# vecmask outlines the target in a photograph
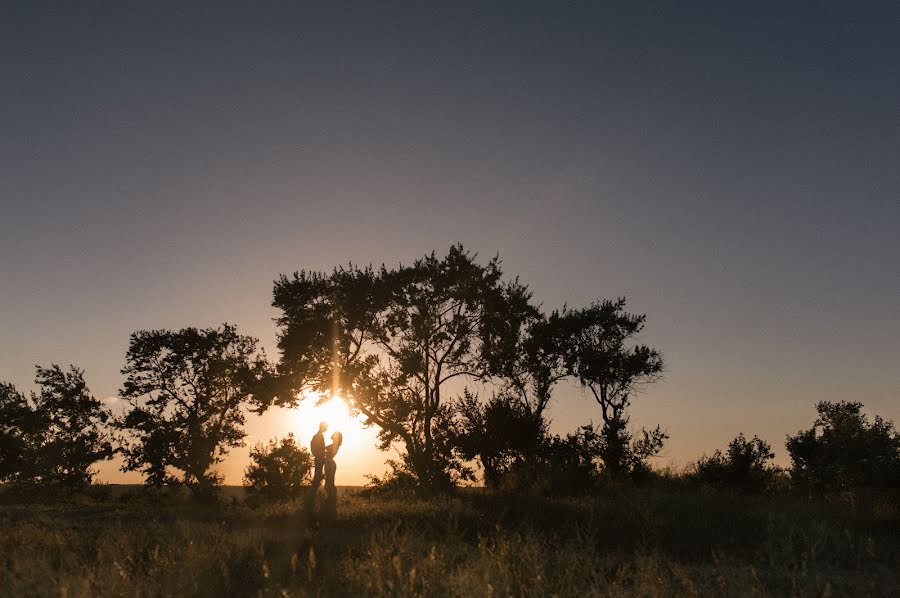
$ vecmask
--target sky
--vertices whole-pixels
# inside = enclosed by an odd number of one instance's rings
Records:
[[[279,273],[354,263],[397,264],[460,242],[486,259],[500,252],[506,272],[527,282],[546,310],[625,295],[630,310],[648,315],[641,340],[660,349],[668,363],[665,378],[633,400],[634,426],[663,426],[672,437],[657,465],[684,465],[744,432],[771,441],[778,463],[787,464],[784,436],[813,424],[816,401],[861,400],[869,413],[900,420],[900,6],[893,2],[692,3],[494,2],[412,3],[148,3],[27,1],[0,4],[0,379],[31,390],[35,364],[77,364],[96,395],[115,407],[129,334],[136,330],[235,323],[276,357],[272,283]],[[320,414],[307,406],[294,413],[277,410],[247,421],[248,444],[293,432],[305,443]],[[374,451],[373,432],[359,430],[342,457],[339,483],[362,484],[366,473],[381,474],[387,454]],[[574,384],[557,391],[549,415],[558,434],[600,417],[597,405]],[[222,465],[228,483],[239,484],[248,452],[242,447]],[[100,467],[104,482],[136,481],[111,464]]]

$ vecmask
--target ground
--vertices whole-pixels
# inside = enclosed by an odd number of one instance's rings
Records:
[[[4,495],[0,509],[0,596],[388,596],[795,595],[799,596],[900,595],[900,507],[896,497],[882,497],[863,512],[849,505],[801,496],[759,497],[735,496],[703,489],[619,488],[576,499],[494,495],[472,490],[454,497],[427,500],[366,498],[349,489],[343,489],[337,521],[310,525],[298,503],[251,508],[241,503],[239,491],[227,490],[218,505],[200,506],[187,501],[131,492],[105,491],[65,501],[25,502]]]

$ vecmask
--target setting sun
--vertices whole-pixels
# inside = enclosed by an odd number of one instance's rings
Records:
[[[310,439],[318,430],[319,422],[327,422],[328,430],[325,435],[326,443],[330,443],[331,434],[339,430],[343,435],[343,443],[337,458],[339,468],[337,476],[338,485],[355,485],[364,483],[364,475],[372,472],[372,458],[378,456],[383,462],[383,455],[375,451],[377,427],[365,427],[363,416],[353,417],[345,400],[340,397],[334,397],[320,404],[321,396],[311,394],[306,396],[297,408],[290,410],[291,423],[290,427],[301,445],[308,448]]]

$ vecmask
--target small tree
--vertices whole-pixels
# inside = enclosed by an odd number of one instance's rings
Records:
[[[505,312],[497,310],[503,325],[487,328],[488,349],[485,353],[493,380],[499,383],[500,390],[485,406],[467,394],[457,406],[465,434],[461,438],[464,455],[480,455],[487,486],[495,485],[514,468],[519,470],[530,469],[533,474],[540,468],[541,448],[547,440],[548,423],[545,417],[556,384],[570,375],[567,357],[572,341],[567,323],[555,312],[547,318],[534,307]]]
[[[90,484],[95,473],[91,466],[98,461],[111,458],[113,452],[109,435],[105,427],[109,415],[100,402],[92,396],[84,380],[83,371],[72,366],[65,372],[56,364],[47,368],[37,367],[36,382],[41,389],[27,399],[10,384],[0,385],[0,451],[4,452],[1,476],[5,478],[66,487],[80,487]]]
[[[273,440],[265,444],[259,443],[250,451],[251,463],[245,471],[244,482],[249,500],[286,501],[300,496],[304,485],[309,478],[312,463],[312,459],[307,449],[298,445],[292,433],[279,441]]]
[[[131,335],[125,367],[122,371],[127,377],[120,395],[130,404],[130,409],[116,421],[117,428],[123,432],[121,453],[125,456],[124,471],[142,471],[146,476],[146,484],[156,486],[171,483],[185,483],[199,496],[208,497],[221,479],[211,468],[223,459],[229,448],[243,445],[244,408],[258,404],[268,372],[264,357],[256,353],[256,339],[238,334],[234,326],[225,324],[218,328],[141,331]],[[180,480],[171,473],[181,471]]]
[[[67,486],[83,486],[90,483],[95,473],[91,468],[92,463],[111,458],[113,453],[111,438],[106,426],[110,416],[99,400],[92,396],[84,380],[83,371],[71,366],[66,373],[57,364],[47,368],[38,367],[36,381],[40,386],[40,392],[32,397],[36,413],[42,420],[42,441],[35,457],[36,474],[42,481]]]
[[[563,310],[560,317],[570,339],[568,362],[571,373],[590,391],[600,407],[604,426],[599,433],[601,438],[600,451],[605,472],[612,477],[618,478],[646,468],[646,460],[660,452],[667,435],[658,427],[650,431],[643,430],[641,438],[634,440],[628,429],[629,418],[627,410],[633,397],[640,388],[659,379],[664,367],[662,357],[656,349],[632,341],[642,331],[646,317],[625,312],[625,300],[621,298],[616,301],[604,301],[579,310]]]
[[[765,490],[772,482],[779,470],[769,463],[774,457],[770,444],[755,436],[749,440],[741,433],[730,442],[724,455],[719,449],[712,456],[701,458],[696,464],[693,476],[698,482],[749,492],[759,492]]]
[[[799,432],[794,436],[788,436],[786,447],[792,459],[791,477],[795,484],[821,490],[842,490],[863,487],[900,487],[900,436],[894,428],[893,422],[884,420],[877,415],[871,424],[862,411],[863,403],[842,401],[838,403],[820,402],[815,406],[819,415],[811,429]]]

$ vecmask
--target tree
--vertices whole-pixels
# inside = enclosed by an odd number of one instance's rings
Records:
[[[844,490],[862,487],[900,487],[900,436],[894,428],[893,422],[884,420],[877,415],[871,424],[862,411],[863,403],[842,401],[837,403],[831,402],[819,402],[816,406],[818,416],[811,429],[799,432],[794,436],[788,436],[786,447],[792,459],[791,478],[796,484],[819,490]]]
[[[546,477],[555,464],[547,460],[548,438],[544,413],[551,399],[554,385],[569,376],[576,376],[591,390],[602,409],[605,424],[597,431],[592,424],[584,426],[574,435],[555,439],[553,453],[558,458],[569,449],[568,461],[593,449],[597,452],[589,459],[579,461],[582,467],[599,457],[607,474],[618,476],[648,471],[647,459],[660,453],[667,435],[658,428],[642,432],[636,440],[627,429],[628,418],[625,412],[631,397],[639,386],[655,380],[663,367],[658,352],[645,346],[627,347],[625,343],[642,329],[644,316],[633,316],[624,312],[624,299],[616,302],[603,302],[582,310],[563,309],[545,316],[537,312],[521,312],[516,319],[508,319],[504,333],[492,344],[489,356],[492,372],[502,381],[501,392],[486,406],[468,398],[459,404],[465,434],[462,439],[465,455],[481,454],[487,484],[496,483],[491,477],[506,475],[505,467],[512,462],[522,470],[522,464],[529,460],[532,477]],[[526,441],[521,435],[527,428],[534,436]],[[482,453],[472,453],[476,445]]]
[[[245,407],[262,405],[268,370],[264,357],[256,352],[256,339],[238,334],[235,326],[224,324],[219,328],[139,331],[131,335],[123,374],[127,377],[120,395],[131,407],[115,424],[123,433],[121,452],[126,459],[122,471],[142,471],[146,476],[146,484],[156,486],[171,483],[185,483],[199,496],[208,497],[221,478],[211,469],[232,447],[243,446]],[[172,475],[172,470],[181,471],[180,479]]]
[[[446,430],[453,418],[442,393],[448,382],[456,378],[478,379],[490,375],[489,349],[506,333],[507,322],[521,319],[516,315],[533,309],[527,289],[516,281],[504,282],[498,257],[483,265],[460,245],[454,245],[443,259],[432,253],[408,266],[377,270],[349,266],[335,269],[331,274],[300,271],[291,277],[281,276],[275,284],[273,305],[281,310],[279,345],[282,355],[279,369],[283,396],[291,397],[309,390],[343,396],[372,423],[378,425],[382,450],[399,441],[404,450],[396,467],[412,477],[422,491],[449,487],[456,478],[471,475],[455,456]]]
[[[570,341],[556,311],[548,319],[535,308],[526,307],[511,314],[501,314],[503,324],[496,328],[488,327],[486,337],[489,350],[485,351],[492,378],[499,383],[499,391],[485,404],[467,390],[455,404],[460,433],[457,439],[461,455],[468,460],[478,458],[483,467],[485,485],[496,488],[505,477],[508,485],[528,485],[526,478],[540,475],[542,448],[548,440],[545,412],[550,402],[554,386],[570,374],[565,360]],[[516,481],[511,480],[510,474],[516,471]]]
[[[571,339],[567,362],[571,373],[590,391],[600,407],[604,425],[601,430],[601,456],[605,471],[613,477],[620,477],[646,467],[646,459],[659,453],[667,436],[659,427],[650,431],[643,430],[641,439],[634,440],[627,426],[629,419],[627,410],[634,395],[642,387],[659,379],[664,367],[662,357],[656,349],[632,342],[643,329],[646,316],[630,314],[625,311],[625,298],[614,301],[606,300],[583,309],[574,310],[564,309],[559,316],[561,322],[557,325],[563,330],[564,338]]]
[[[765,490],[772,482],[779,470],[769,463],[774,457],[770,444],[754,435],[749,441],[744,434],[740,434],[730,442],[724,455],[719,449],[710,457],[701,458],[696,464],[693,476],[698,482],[749,492],[759,492]]]
[[[0,385],[0,410],[3,422],[0,434],[3,454],[3,477],[44,484],[71,487],[79,487],[89,485],[96,472],[90,467],[98,461],[111,458],[113,452],[106,426],[110,413],[92,396],[85,382],[83,371],[73,366],[64,372],[57,364],[46,368],[38,366],[35,381],[41,389],[27,399],[10,384]]]
[[[66,486],[83,486],[90,483],[95,473],[91,468],[92,463],[111,458],[113,453],[110,435],[106,429],[109,413],[96,398],[92,396],[84,380],[83,371],[72,366],[65,372],[57,364],[47,368],[38,367],[36,381],[40,387],[40,392],[32,397],[36,412],[42,420],[43,439],[35,457],[37,475],[43,481]]]
[[[309,452],[297,443],[292,433],[278,441],[272,440],[266,444],[259,443],[250,451],[251,463],[245,471],[244,485],[247,489],[248,498],[252,500],[283,501],[300,496],[304,485],[309,478],[312,462]]]
[[[38,441],[36,437],[39,430],[39,424],[35,413],[26,396],[18,391],[13,384],[0,382],[0,482],[13,481],[22,475],[26,465],[30,460],[27,455],[32,448]]]
[[[478,459],[482,466],[485,485],[490,488],[496,488],[513,473],[523,474],[528,467],[536,474],[537,464],[547,435],[546,422],[540,415],[528,410],[517,396],[504,393],[495,395],[484,405],[477,396],[466,390],[463,397],[458,399],[455,406],[458,420],[458,435],[454,442],[463,458],[469,460]]]
[[[539,421],[543,421],[543,415],[552,397],[552,390],[557,383],[570,375],[570,368],[567,360],[572,344],[572,327],[555,311],[548,317],[539,313],[537,309],[525,307],[516,313],[502,315],[503,323],[491,337],[490,350],[487,354],[492,374],[501,380],[502,392],[511,400],[518,402],[524,412]]]

